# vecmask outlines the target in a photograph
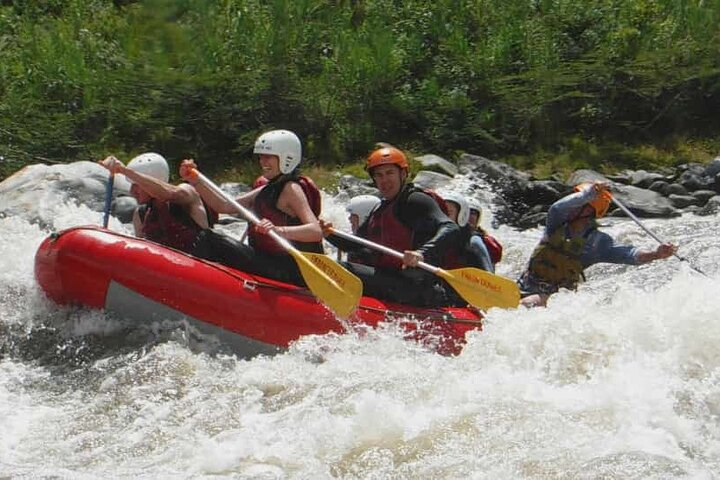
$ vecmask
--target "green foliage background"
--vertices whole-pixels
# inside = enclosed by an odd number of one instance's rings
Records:
[[[174,162],[194,156],[206,170],[219,172],[234,168],[251,157],[252,142],[259,133],[270,128],[291,128],[303,139],[306,157],[316,165],[331,167],[357,162],[380,140],[414,151],[430,151],[450,156],[460,150],[508,160],[525,168],[550,170],[576,164],[598,168],[653,165],[708,156],[720,145],[720,0],[142,0],[16,0],[0,0],[0,180],[27,163],[98,159],[111,152],[125,158],[145,150],[159,151]]]

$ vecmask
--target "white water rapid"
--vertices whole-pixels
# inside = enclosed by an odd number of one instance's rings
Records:
[[[132,330],[99,312],[61,309],[44,298],[32,275],[35,250],[49,231],[37,225],[52,225],[54,229],[101,222],[101,214],[39,190],[14,209],[34,212],[0,217],[0,478],[253,479],[717,479],[720,466],[720,286],[717,264],[720,257],[720,223],[717,218],[688,215],[669,220],[644,220],[661,237],[680,244],[680,253],[710,276],[706,279],[675,258],[639,267],[601,265],[592,267],[578,292],[557,294],[546,309],[489,312],[484,332],[472,332],[461,355],[444,358],[402,338],[391,326],[364,336],[350,334],[303,338],[282,355],[245,360],[196,352],[187,347],[181,329],[158,336],[154,325]],[[506,247],[499,273],[515,279],[540,236],[540,229],[520,232],[504,227],[492,231]],[[609,219],[605,230],[625,241],[652,248],[655,242],[629,220]],[[328,198],[325,203],[327,216],[341,226],[347,225],[343,208]],[[128,232],[127,227],[112,218],[110,228]]]

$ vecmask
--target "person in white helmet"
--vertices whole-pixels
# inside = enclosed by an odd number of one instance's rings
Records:
[[[356,234],[358,230],[367,220],[372,211],[376,209],[381,202],[380,198],[373,195],[359,195],[352,198],[348,204],[346,209],[349,214],[349,220],[351,224],[351,230],[353,234]]]
[[[302,157],[301,142],[295,133],[287,130],[274,130],[262,134],[256,140],[253,151],[258,157],[263,176],[268,183],[256,182],[259,186],[237,197],[236,201],[245,207],[251,209],[261,220],[258,225],[250,225],[248,233],[249,245],[217,232],[204,232],[201,246],[205,247],[204,256],[237,269],[304,286],[304,281],[294,260],[268,233],[272,230],[292,243],[299,250],[322,254],[322,234],[317,217],[321,211],[320,192],[312,180],[298,172]],[[199,182],[195,187],[208,205],[219,213],[237,214],[235,208],[224,198]],[[181,163],[180,175],[192,184],[196,181],[192,171],[198,167],[193,160],[188,158]]]
[[[443,195],[443,199],[446,201],[449,211],[448,216],[457,223],[460,228],[459,234],[456,237],[456,246],[448,251],[445,259],[447,268],[473,267],[494,273],[494,266],[480,234],[469,222],[470,214],[470,209],[467,200],[460,194],[453,192]]]
[[[148,152],[135,157],[126,165],[112,155],[97,163],[114,173],[124,175],[131,184],[130,192],[138,202],[138,207],[133,214],[133,224],[136,235],[189,253],[193,252],[198,237],[201,232],[210,228],[217,219],[213,213],[206,208],[198,192],[190,185],[186,183],[175,185],[169,183],[169,168],[166,159],[157,153]]]
[[[361,227],[365,224],[370,215],[381,203],[381,199],[373,195],[359,195],[350,199],[346,207],[351,228],[352,235],[356,235]],[[367,251],[359,250],[348,252],[347,257],[347,261],[363,264],[369,264],[372,260],[372,255],[369,255]],[[327,238],[331,243],[336,240],[336,236],[329,234]],[[338,262],[341,259],[343,250],[338,247]],[[321,219],[321,226],[325,223]]]
[[[476,248],[487,251],[493,267],[493,273],[496,264],[500,262],[502,258],[503,250],[502,244],[479,224],[482,217],[482,208],[476,199],[471,197],[468,199],[469,213],[468,225],[475,231],[478,232],[482,240],[483,245],[478,244],[480,239],[473,237],[473,241],[478,243]]]

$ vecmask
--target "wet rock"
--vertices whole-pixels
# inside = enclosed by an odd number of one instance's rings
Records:
[[[703,171],[703,176],[713,178],[720,172],[720,156],[714,159],[707,165]]]
[[[118,196],[112,203],[111,211],[113,216],[119,219],[123,223],[131,223],[134,212],[138,205],[136,199],[131,196]]]
[[[459,168],[452,163],[437,155],[432,154],[428,154],[413,158],[418,162],[426,169],[440,172],[449,176],[453,177],[458,174]]]
[[[662,180],[655,180],[648,188],[648,189],[659,193],[666,196],[667,194],[668,188],[670,184],[666,181]]]
[[[704,206],[696,211],[696,214],[701,216],[714,215],[720,211],[720,196],[716,195],[708,200]]]
[[[534,228],[545,225],[547,217],[547,212],[539,212],[537,213],[532,213],[521,216],[517,223],[517,227],[521,229],[527,229]]]
[[[692,196],[697,199],[697,205],[702,206],[706,204],[708,200],[716,195],[716,192],[713,190],[698,190],[694,192],[693,191]]]
[[[598,181],[611,183],[609,179],[600,173],[593,170],[587,169],[581,169],[575,171],[570,175],[566,184],[571,188],[581,183]]]
[[[452,181],[452,177],[439,173],[431,171],[422,170],[417,173],[413,180],[413,183],[421,187],[435,190],[448,185]]]
[[[637,187],[642,188],[648,188],[653,182],[660,181],[665,181],[667,180],[665,176],[659,173],[653,172],[648,172],[644,170],[640,170],[632,173],[631,180],[630,184]]]
[[[681,185],[690,192],[703,189],[709,189],[713,187],[714,182],[714,178],[705,177],[695,169],[685,171],[681,174],[676,183]]]
[[[668,199],[656,192],[628,185],[616,185],[613,190],[613,195],[638,217],[655,218],[668,218],[681,215]],[[614,211],[613,216],[623,216],[625,213],[618,209]]]
[[[678,195],[672,194],[668,196],[670,202],[675,208],[679,208],[681,209],[689,206],[698,204],[698,200],[694,197],[690,195]]]
[[[671,195],[688,195],[689,193],[685,187],[677,183],[673,183],[668,185],[668,186],[665,190],[664,195],[668,196]]]
[[[546,180],[544,181],[530,181],[527,185],[525,196],[527,203],[532,204],[549,206],[556,201],[571,191],[564,183],[551,180]]]
[[[346,192],[349,198],[360,195],[378,195],[378,191],[375,187],[371,180],[358,178],[348,174],[340,176],[338,184],[338,189],[341,191]]]

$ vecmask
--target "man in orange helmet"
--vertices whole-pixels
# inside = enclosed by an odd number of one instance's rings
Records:
[[[574,188],[574,193],[555,202],[549,209],[543,237],[533,252],[525,271],[518,280],[522,298],[521,303],[526,306],[545,306],[550,295],[557,292],[561,288],[575,290],[584,276],[584,269],[596,263],[608,263],[638,265],[669,257],[675,253],[677,246],[670,244],[662,244],[652,251],[641,250],[633,246],[617,244],[608,234],[599,231],[596,219],[603,217],[607,213],[612,197],[605,182],[582,183]]]
[[[387,300],[422,306],[435,306],[448,303],[448,298],[441,281],[432,274],[417,268],[419,262],[423,261],[442,267],[446,251],[454,245],[458,227],[443,211],[435,198],[429,193],[407,182],[409,164],[404,153],[397,148],[387,145],[382,145],[371,153],[366,162],[366,168],[380,194],[382,200],[359,228],[356,235],[403,253],[402,260],[360,246],[356,243],[329,235],[328,239],[339,248],[368,260],[366,265],[349,263],[347,268],[363,280],[365,295]],[[324,227],[333,225],[321,222]]]

